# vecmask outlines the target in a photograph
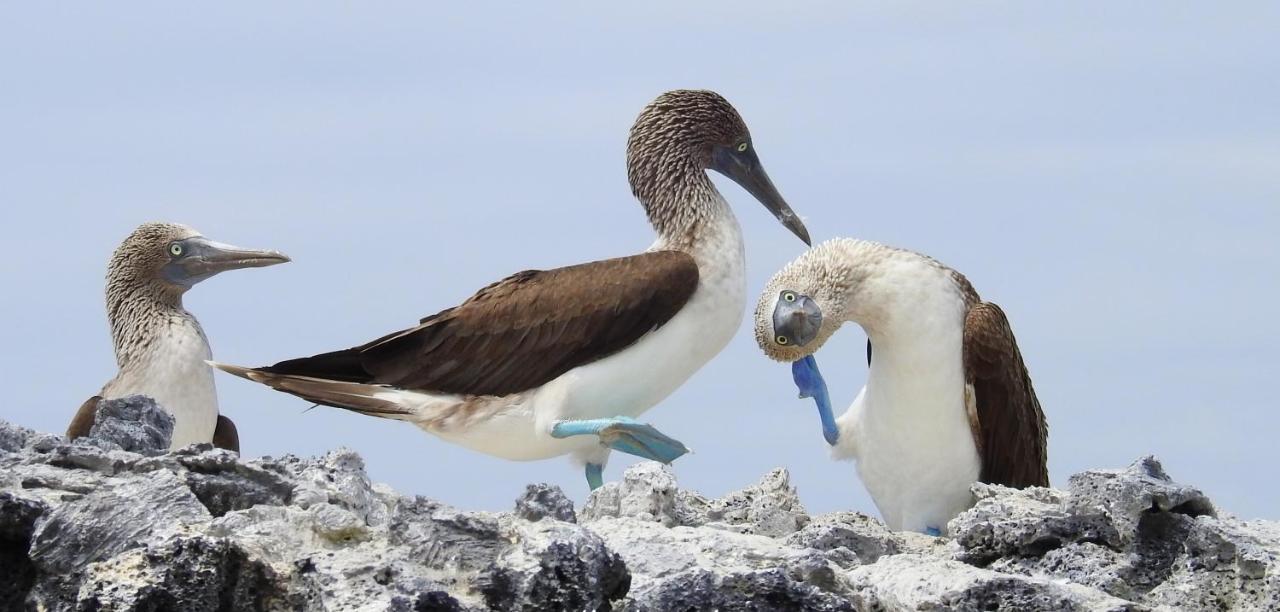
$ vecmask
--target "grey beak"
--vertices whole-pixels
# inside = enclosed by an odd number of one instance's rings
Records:
[[[185,240],[186,252],[177,263],[183,273],[192,284],[224,271],[246,268],[269,266],[289,262],[290,258],[280,252],[271,250],[247,249],[209,240],[201,237]]]
[[[822,312],[816,303],[806,295],[799,295],[789,291],[784,291],[780,295],[773,314],[774,331],[776,335],[775,342],[785,337],[787,345],[802,347],[810,343],[816,336],[822,324]],[[788,294],[796,295],[793,301],[787,301],[783,298]]]
[[[745,152],[739,152],[733,148],[720,146],[713,151],[711,168],[730,178],[750,193],[759,201],[786,227],[809,246],[811,242],[809,233],[800,219],[789,206],[775,187],[758,159],[753,147],[749,147]]]

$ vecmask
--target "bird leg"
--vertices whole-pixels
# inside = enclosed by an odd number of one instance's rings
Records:
[[[832,412],[826,383],[819,371],[814,357],[810,355],[792,363],[793,379],[799,391],[799,398],[813,398],[817,406],[824,436],[829,445],[836,445],[839,437],[839,431]]]
[[[585,467],[585,474],[591,491],[593,491],[599,488],[603,485],[603,479],[602,472],[604,465],[597,463],[592,463],[588,462]]]
[[[614,418],[558,421],[552,426],[551,435],[555,438],[563,438],[580,435],[597,435],[604,446],[629,454],[667,464],[687,453],[689,449],[682,443],[662,433],[650,425],[640,422],[628,417],[619,416]],[[587,463],[587,478],[593,489],[599,486],[601,465]],[[595,466],[594,476],[597,482],[593,482],[593,466]]]

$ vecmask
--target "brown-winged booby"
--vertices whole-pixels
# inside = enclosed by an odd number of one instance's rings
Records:
[[[610,448],[667,463],[688,452],[684,445],[633,419],[665,398],[726,345],[741,323],[745,304],[744,248],[739,222],[705,171],[714,169],[741,185],[807,244],[808,232],[774,187],[759,160],[747,126],[726,99],[711,91],[678,90],[664,93],[642,110],[631,130],[627,148],[628,180],[659,237],[644,253],[549,270],[525,270],[486,287],[462,303],[422,319],[419,324],[356,347],[256,368],[214,364],[223,370],[314,402],[370,415],[407,421],[441,438],[481,452],[513,460],[533,460],[568,454],[585,464],[589,486],[598,488]]]
[[[837,458],[855,458],[859,475],[890,528],[941,534],[949,520],[973,504],[970,486],[976,481],[1016,487],[1049,486],[1046,464],[1047,425],[1009,323],[998,305],[982,301],[965,276],[927,256],[867,241],[837,238],[813,248],[779,271],[764,288],[755,313],[756,341],[772,359],[790,362],[801,397],[813,397],[818,405],[824,435]],[[813,355],[844,322],[858,323],[869,337],[867,382],[848,410],[838,420],[832,416],[827,391]]]
[[[239,440],[233,421],[219,414],[213,371],[207,363],[212,354],[205,334],[196,318],[183,308],[182,297],[194,284],[226,270],[268,266],[290,261],[288,257],[276,251],[245,249],[211,241],[189,227],[168,223],[147,223],[137,228],[114,252],[107,274],[106,303],[119,373],[80,407],[67,429],[67,438],[85,437],[93,426],[98,401],[139,394],[151,397],[175,417],[171,450],[191,444],[212,442],[219,447],[239,451]]]

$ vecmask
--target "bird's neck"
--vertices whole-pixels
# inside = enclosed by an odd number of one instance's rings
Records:
[[[693,252],[699,244],[724,231],[723,226],[728,223],[736,227],[736,220],[723,197],[716,188],[703,169],[690,165],[677,171],[668,170],[641,184],[632,184],[633,191],[644,207],[647,216],[659,236],[659,242],[669,249]]]
[[[157,336],[175,323],[187,324],[202,335],[198,324],[191,315],[183,309],[181,291],[157,282],[133,282],[125,275],[109,278],[106,300],[117,364],[122,368],[135,361],[142,352],[156,348]]]
[[[841,286],[853,287],[844,304],[845,321],[855,322],[863,328],[872,346],[872,355],[867,390],[909,395],[959,392],[960,386],[953,384],[962,380],[963,321],[968,307],[964,293],[960,291],[950,270],[916,254],[905,251],[889,251],[874,257],[855,258],[844,272],[847,276]]]

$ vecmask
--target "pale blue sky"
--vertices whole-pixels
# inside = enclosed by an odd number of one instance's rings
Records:
[[[1280,6],[1275,3],[759,3],[723,2],[595,3],[422,3],[8,4],[0,9],[0,315],[5,392],[0,417],[46,431],[61,431],[74,410],[115,371],[101,296],[106,259],[132,227],[149,220],[184,221],[220,241],[286,251],[291,265],[226,274],[197,287],[187,298],[223,361],[258,364],[355,344],[416,321],[519,269],[562,265],[642,250],[653,237],[624,180],[625,133],[639,108],[665,89],[707,87],[725,94],[745,116],[769,174],[817,240],[851,235],[924,251],[965,272],[986,299],[1002,304],[1012,321],[1050,423],[1050,468],[1055,485],[1082,468],[1120,466],[1145,453],[1157,453],[1176,478],[1202,486],[1222,507],[1247,517],[1280,518],[1280,493],[1271,474],[1277,464],[1280,272]],[[810,510],[875,510],[849,464],[829,461],[811,402],[796,400],[788,369],[760,355],[745,327],[722,354],[646,418],[696,450],[675,464],[681,483],[715,495],[739,487],[778,465],[788,467]],[[564,459],[514,464],[453,447],[407,425],[320,408],[232,377],[218,377],[223,411],[239,423],[246,454],[318,453],[343,444],[362,452],[375,479],[470,509],[506,509],[528,481],[554,481],[580,502],[587,496],[582,474]],[[745,228],[750,296],[803,247],[747,194],[717,177]],[[840,412],[865,379],[861,331],[850,326],[819,354]],[[616,453],[605,478],[617,479],[632,459]]]

